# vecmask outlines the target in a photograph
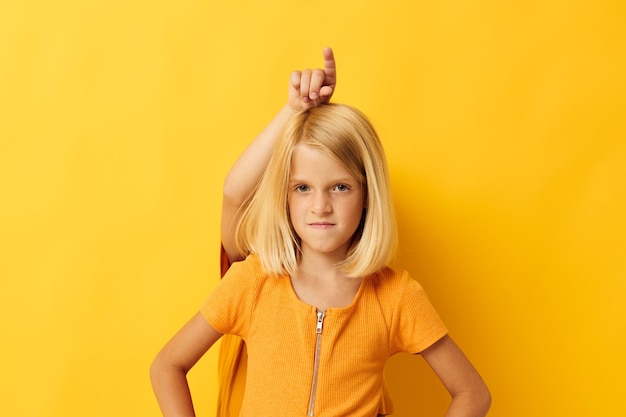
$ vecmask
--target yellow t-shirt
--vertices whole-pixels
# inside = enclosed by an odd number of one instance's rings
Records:
[[[410,278],[407,272],[385,268],[373,275],[364,278],[352,304],[344,308],[328,308],[324,315],[319,334],[317,309],[300,301],[293,291],[289,277],[269,277],[263,271],[257,257],[251,255],[244,261],[233,264],[222,280],[202,305],[201,312],[210,324],[221,333],[238,335],[246,342],[248,355],[246,387],[240,415],[244,417],[266,415],[281,417],[306,416],[312,410],[315,416],[374,416],[378,413],[383,386],[383,370],[387,358],[398,352],[418,353],[430,346],[448,332],[419,284]]]

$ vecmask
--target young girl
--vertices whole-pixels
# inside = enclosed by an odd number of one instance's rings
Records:
[[[268,164],[278,137],[288,120],[301,110],[319,106],[329,102],[336,87],[336,65],[333,52],[329,47],[323,50],[324,62],[324,69],[294,71],[289,78],[288,101],[268,125],[242,153],[227,175],[224,185],[222,212],[222,251],[221,256],[222,276],[227,271],[231,263],[243,260],[247,254],[240,253],[235,242],[235,230],[240,215],[247,204]],[[243,398],[247,369],[247,354],[244,342],[239,336],[225,335],[221,340],[218,368],[219,390],[217,409],[217,417],[227,417],[238,416]],[[391,414],[394,406],[384,385],[379,410],[379,415]]]
[[[194,415],[185,374],[224,333],[235,334],[245,339],[249,354],[246,387],[240,416],[265,415],[376,416],[380,406],[383,368],[387,358],[397,352],[421,353],[453,396],[447,416],[481,416],[486,413],[490,400],[487,389],[478,374],[451,339],[420,286],[403,271],[395,271],[385,266],[392,256],[396,241],[386,162],[380,142],[368,120],[358,110],[342,105],[325,105],[304,110],[290,119],[280,138],[256,192],[239,220],[236,237],[239,253],[251,253],[246,259],[234,264],[197,314],[159,353],[151,369],[154,389],[164,416]]]

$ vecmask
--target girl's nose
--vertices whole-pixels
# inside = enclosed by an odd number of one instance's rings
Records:
[[[330,202],[329,196],[324,192],[319,192],[314,194],[312,205],[312,212],[319,215],[323,214],[327,214],[332,211],[332,206]]]

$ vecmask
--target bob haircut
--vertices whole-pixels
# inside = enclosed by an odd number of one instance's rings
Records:
[[[242,253],[252,253],[258,256],[265,271],[271,275],[295,274],[300,256],[300,240],[291,224],[288,207],[288,187],[290,176],[292,156],[297,145],[301,143],[315,148],[340,162],[366,190],[366,200],[360,224],[354,235],[345,260],[337,266],[349,277],[362,277],[375,272],[387,265],[395,254],[397,243],[397,232],[386,159],[382,145],[373,127],[365,115],[357,109],[342,104],[327,104],[306,110],[295,115],[288,123],[278,139],[274,152],[252,198],[243,212],[236,230],[236,243]]]

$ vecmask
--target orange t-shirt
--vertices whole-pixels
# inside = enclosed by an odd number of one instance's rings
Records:
[[[318,320],[316,308],[301,302],[293,291],[289,277],[271,277],[264,274],[257,256],[251,255],[244,261],[233,264],[222,280],[201,306],[201,313],[218,332],[241,336],[246,342],[248,354],[246,387],[241,410],[241,417],[265,415],[290,417],[307,414],[312,410],[315,416],[375,416],[379,408],[383,385],[383,370],[387,358],[398,352],[418,353],[430,346],[446,334],[446,329],[420,285],[409,277],[407,271],[397,271],[387,268],[363,279],[353,303],[348,308],[327,308],[321,327],[321,334],[317,332]]]

